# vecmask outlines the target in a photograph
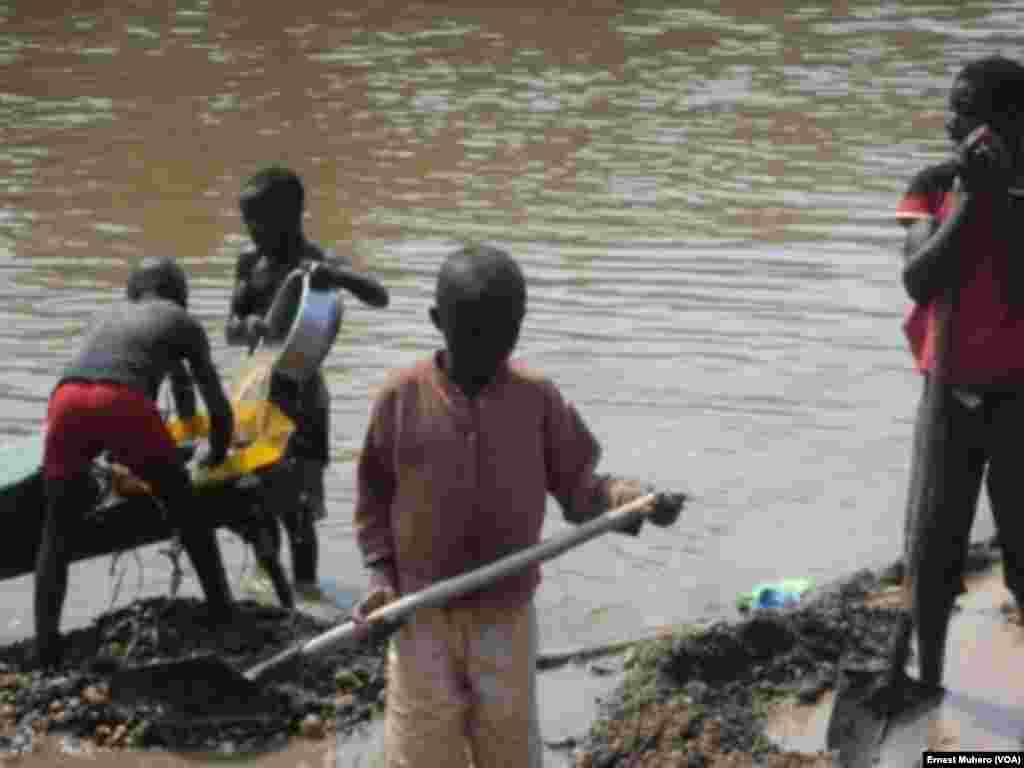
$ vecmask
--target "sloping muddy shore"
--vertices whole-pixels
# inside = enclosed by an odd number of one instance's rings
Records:
[[[296,641],[329,629],[330,622],[250,602],[241,603],[238,617],[229,628],[207,628],[201,600],[163,598],[135,602],[98,618],[90,627],[69,633],[67,658],[61,669],[44,674],[27,667],[27,641],[0,649],[0,755],[29,754],[56,734],[89,748],[152,750],[243,756],[279,751],[297,737],[343,740],[383,711],[384,643],[368,644],[305,662],[299,675],[266,686],[266,694],[251,713],[229,717],[209,717],[217,697],[216,681],[190,680],[191,705],[183,710],[128,684],[111,691],[109,674],[94,659],[115,659],[124,664],[191,657],[213,652],[242,670]],[[875,571],[865,570],[811,593],[794,609],[755,612],[738,621],[723,621],[637,643],[617,663],[626,669],[619,687],[601,702],[599,713],[584,737],[570,738],[548,755],[578,768],[832,766],[821,738],[799,751],[781,748],[770,724],[792,708],[823,709],[842,669],[879,666],[884,660],[898,616],[898,565]],[[975,573],[988,572],[1000,557],[992,542],[972,546],[969,568]]]
[[[815,590],[798,607],[783,611],[758,611],[740,621],[716,623],[708,627],[645,643],[634,649],[626,660],[627,676],[614,695],[602,703],[602,713],[572,757],[577,768],[728,768],[757,765],[778,768],[833,765],[833,757],[824,751],[824,739],[816,752],[783,751],[769,735],[769,723],[792,706],[812,706],[837,686],[838,677],[844,670],[882,667],[899,617],[899,564],[877,571],[864,570],[840,582]],[[968,567],[973,573],[990,569],[1000,556],[993,541],[972,545]]]
[[[173,680],[183,697],[167,697],[168,680],[144,678],[134,683],[123,674],[113,678],[111,668],[164,660],[180,660],[213,653],[242,670],[295,642],[329,629],[333,625],[301,613],[294,614],[248,601],[239,604],[237,615],[229,626],[210,627],[200,600],[159,598],[135,602],[98,618],[91,626],[67,633],[67,651],[61,668],[44,672],[30,669],[28,641],[0,648],[0,750],[8,756],[31,753],[41,735],[60,734],[89,745],[113,748],[159,748],[182,752],[205,751],[234,754],[257,753],[278,749],[296,734],[317,739],[352,728],[370,719],[379,709],[384,683],[384,645],[369,643],[304,661],[297,676],[267,685],[259,701],[224,714],[225,701],[217,681],[203,678]]]

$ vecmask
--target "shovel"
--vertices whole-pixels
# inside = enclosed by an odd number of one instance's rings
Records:
[[[295,672],[297,664],[304,659],[356,644],[371,636],[380,639],[395,631],[416,609],[440,606],[530,566],[555,557],[587,541],[610,531],[628,528],[654,511],[656,494],[651,493],[527,549],[514,553],[473,571],[442,581],[383,606],[369,615],[364,626],[350,620],[311,639],[298,642],[285,650],[245,670],[240,670],[214,654],[206,654],[182,660],[160,662],[116,669],[109,676],[112,697],[125,699],[126,695],[164,701],[182,711],[210,715],[241,709],[250,713],[266,703],[265,684]]]
[[[918,578],[926,539],[942,535],[940,525],[941,501],[945,494],[948,413],[953,392],[948,382],[959,285],[955,282],[936,305],[935,357],[921,424],[920,443],[916,448],[908,497],[903,594],[905,614],[900,620],[885,669],[875,673],[863,670],[846,670],[841,677],[827,729],[826,747],[839,752],[839,765],[846,768],[875,765],[884,742],[893,729],[905,725],[941,704],[945,692],[944,688],[910,678],[904,670],[910,654],[911,639],[916,630],[919,654],[923,645],[929,650],[929,658],[941,658],[945,647],[949,615],[934,598],[930,600],[922,592],[930,586],[920,584]],[[921,632],[922,614],[929,626]]]

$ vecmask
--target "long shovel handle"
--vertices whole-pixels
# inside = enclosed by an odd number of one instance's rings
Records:
[[[398,623],[420,608],[439,606],[534,564],[553,558],[579,545],[610,531],[625,528],[654,511],[656,494],[650,493],[527,549],[514,553],[473,571],[440,582],[417,592],[405,596],[376,610],[367,617],[366,625],[382,627]],[[252,668],[244,674],[251,680],[258,679],[279,665],[285,664],[300,656],[313,656],[355,642],[366,635],[366,628],[350,620],[345,623],[291,648]]]

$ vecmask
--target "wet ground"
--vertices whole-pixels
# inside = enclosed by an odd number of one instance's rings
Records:
[[[816,590],[793,610],[756,612],[739,621],[721,621],[636,643],[624,652],[565,660],[552,652],[539,679],[546,767],[615,768],[717,766],[828,766],[835,757],[823,751],[838,669],[873,667],[883,662],[898,615],[898,567],[864,571]],[[326,629],[330,622],[248,602],[229,630],[204,630],[201,602],[191,599],[140,601],[103,616],[86,629],[71,634],[66,668],[46,674],[29,671],[23,642],[0,649],[0,712],[6,756],[22,755],[26,764],[70,764],[101,753],[121,767],[203,765],[258,756],[261,765],[370,767],[380,763],[379,721],[385,681],[382,644],[367,646],[308,662],[296,678],[268,685],[255,711],[235,717],[210,718],[217,680],[196,680],[186,711],[146,697],[143,687],[123,685],[89,662],[95,657],[135,663],[159,659],[184,659],[214,651],[241,670],[297,639]],[[1009,594],[1002,588],[998,548],[989,542],[973,546],[967,594],[960,598],[951,628],[946,697],[940,706],[887,738],[884,765],[904,765],[927,745],[937,749],[1020,749],[1024,744],[1024,698],[1007,673],[1024,644],[1020,615],[1001,610]]]
[[[811,594],[799,608],[783,612],[759,612],[740,622],[720,622],[693,634],[659,640],[633,650],[626,679],[574,755],[578,768],[615,768],[717,766],[832,766],[835,755],[825,752],[825,734],[839,674],[849,669],[881,669],[899,621],[899,570],[896,566],[875,572],[865,570]],[[1000,701],[1013,660],[1005,653],[1011,634],[1019,651],[1024,637],[998,608],[1008,595],[998,593],[998,548],[982,542],[971,549],[969,590],[955,613],[950,638],[948,692],[942,706],[889,737],[881,765],[911,765],[923,748],[1019,749],[1024,743],[1024,702],[1013,688],[1008,694],[1017,704]],[[979,669],[986,669],[991,689],[978,694]],[[987,649],[981,654],[971,651],[980,644]],[[973,735],[964,741],[962,732],[973,729]],[[992,647],[1005,651],[992,656]],[[961,687],[970,680],[970,693]]]
[[[214,658],[241,671],[298,641],[320,633],[334,625],[329,622],[246,601],[230,625],[211,625],[199,600],[188,598],[143,600],[98,618],[90,627],[68,633],[66,657],[60,669],[41,671],[32,669],[29,644],[20,643],[0,649],[0,718],[3,724],[2,747],[9,756],[34,752],[42,736],[58,735],[72,746],[169,750],[184,754],[214,753],[241,756],[280,749],[296,736],[321,740],[337,732],[344,733],[369,720],[380,708],[384,684],[382,643],[369,643],[306,660],[280,681],[269,683],[256,692],[236,692],[229,675],[217,674],[218,666],[195,668],[171,666],[155,670],[133,671],[150,662],[184,662]]]

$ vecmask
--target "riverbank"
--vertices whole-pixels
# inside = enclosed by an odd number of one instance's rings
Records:
[[[30,668],[27,641],[0,648],[0,750],[7,757],[30,757],[59,736],[65,752],[86,754],[99,749],[155,750],[240,756],[264,754],[283,748],[294,736],[321,741],[353,729],[379,712],[384,680],[384,646],[380,643],[334,652],[305,662],[297,676],[267,685],[256,707],[232,706],[224,712],[225,691],[216,680],[200,675],[180,679],[180,672],[161,679],[113,677],[109,668],[166,660],[183,660],[211,653],[242,670],[302,639],[314,636],[334,626],[331,621],[246,601],[238,603],[237,615],[229,626],[209,627],[202,601],[192,598],[159,598],[135,602],[98,618],[88,627],[67,633],[67,651],[61,668],[44,672]],[[172,683],[183,696],[168,696],[168,685]]]
[[[603,704],[602,713],[571,756],[576,768],[668,768],[766,766],[782,768],[832,766],[835,757],[825,752],[825,733],[838,669],[850,667],[874,667],[883,664],[899,618],[901,568],[896,564],[877,571],[864,570],[809,594],[796,609],[757,612],[741,621],[720,623],[636,646],[626,661],[627,675],[615,693]],[[992,610],[1009,596],[1002,588],[998,549],[991,541],[972,546],[967,576],[968,593],[960,598],[952,622],[948,665],[953,673],[973,645],[996,633],[963,629],[964,605],[982,603],[987,629],[1020,619]],[[920,735],[920,747],[952,748],[947,726],[945,741],[932,734]],[[995,677],[1013,668],[1002,653],[994,669]],[[994,748],[980,734],[981,748]],[[957,718],[947,712],[947,724]],[[936,728],[933,719],[922,723]]]
[[[831,766],[824,736],[838,667],[879,664],[883,659],[898,615],[898,566],[863,571],[812,592],[794,610],[757,612],[742,619],[683,629],[634,644],[613,656],[565,658],[550,653],[544,658],[558,669],[541,672],[541,711],[547,766],[614,768],[773,766],[781,768]],[[67,666],[53,675],[25,670],[25,642],[0,649],[0,743],[9,759],[20,755],[27,764],[74,764],[69,755],[106,755],[113,766],[176,765],[187,754],[188,762],[222,761],[225,756],[261,766],[373,765],[380,759],[379,722],[385,681],[383,645],[338,653],[307,664],[300,678],[267,686],[273,711],[245,719],[177,721],[165,706],[140,696],[113,696],[102,674],[83,671],[94,654],[131,661],[187,657],[212,650],[242,668],[302,637],[327,629],[331,622],[304,615],[290,618],[280,610],[246,602],[229,632],[203,631],[197,600],[147,600],[100,617],[91,627],[71,633]],[[958,689],[944,708],[944,724],[929,737],[938,749],[960,745],[1021,746],[1013,724],[1024,705],[1014,690],[1004,702],[994,692],[1024,638],[1015,618],[998,612],[1007,595],[1002,587],[998,547],[985,543],[972,546],[968,588],[953,619],[948,677]],[[990,690],[983,716],[972,710],[972,722],[986,721],[989,731],[961,722],[956,710],[981,699],[963,681],[986,680]],[[995,650],[986,638],[1003,643]]]

